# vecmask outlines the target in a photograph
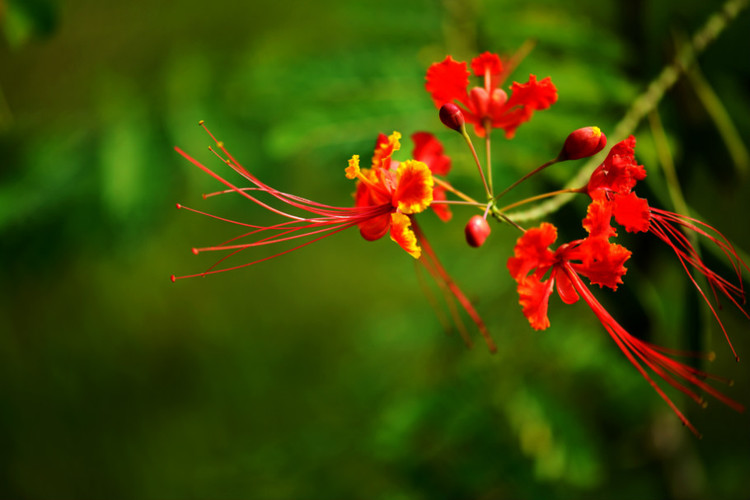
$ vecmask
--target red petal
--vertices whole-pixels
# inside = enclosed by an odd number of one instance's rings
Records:
[[[586,238],[577,249],[582,260],[582,264],[573,264],[574,269],[579,273],[589,278],[592,284],[596,284],[601,287],[606,286],[615,291],[622,282],[622,278],[627,271],[623,264],[629,259],[631,252],[621,245],[610,243],[601,238]]]
[[[623,194],[629,193],[635,186],[638,181],[646,178],[646,172],[643,166],[637,163],[634,156],[635,138],[632,136],[618,143],[612,148],[604,161],[593,173],[588,183],[587,190],[591,197],[598,196],[596,191],[612,191]]]
[[[617,236],[616,231],[611,225],[612,205],[605,200],[596,200],[589,204],[587,215],[584,219],[582,224],[592,238],[602,238],[606,239]]]
[[[521,279],[518,283],[519,303],[523,309],[523,313],[527,318],[531,326],[536,330],[543,330],[549,327],[550,323],[547,314],[549,297],[552,291],[553,279],[543,282],[534,276]]]
[[[443,221],[446,222],[450,221],[452,217],[452,212],[447,204],[435,203],[435,201],[446,200],[447,198],[445,189],[441,187],[436,185],[433,190],[433,203],[430,205],[435,214]]]
[[[541,110],[546,109],[557,101],[557,91],[549,76],[537,82],[536,76],[531,74],[527,83],[521,84],[515,81],[511,87],[512,94],[508,102],[508,107],[522,106],[530,108],[533,110]]]
[[[447,56],[445,60],[439,63],[435,63],[429,67],[426,76],[426,83],[425,88],[430,93],[437,108],[440,108],[444,104],[457,100],[463,103],[467,102],[467,94],[466,89],[469,83],[468,79],[470,74],[468,70],[465,62],[457,62],[451,56]]]
[[[487,71],[491,75],[496,75],[502,73],[503,67],[500,57],[496,54],[485,52],[472,60],[471,65],[472,70],[475,76],[484,76]]]
[[[528,83],[520,84],[515,81],[511,87],[512,94],[505,104],[500,109],[490,109],[493,122],[493,127],[505,130],[507,138],[512,138],[517,128],[532,117],[534,111],[543,110],[555,103],[557,99],[557,91],[549,76],[538,82],[535,75],[530,75]]]
[[[632,192],[625,195],[615,195],[613,200],[614,204],[613,212],[617,223],[621,225],[629,232],[645,232],[649,230],[651,213],[647,200],[639,197]]]
[[[390,227],[391,219],[390,214],[386,212],[386,214],[370,219],[365,222],[359,224],[360,233],[362,237],[368,241],[373,241],[381,238],[387,233]]]
[[[444,148],[440,141],[433,135],[427,132],[417,132],[411,136],[415,146],[412,155],[415,160],[420,161],[427,164],[432,173],[438,175],[447,175],[451,167],[451,158],[443,154]]]
[[[527,230],[518,240],[514,249],[514,256],[508,259],[507,266],[512,277],[518,281],[526,277],[531,270],[537,268],[541,268],[545,270],[554,263],[554,254],[548,247],[557,239],[557,231],[554,225],[547,223],[542,223],[540,227]]]
[[[555,274],[557,291],[562,301],[566,304],[573,304],[579,300],[579,296],[567,275],[563,272],[556,272]]]

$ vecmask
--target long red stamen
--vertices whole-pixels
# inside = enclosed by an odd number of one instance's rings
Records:
[[[490,351],[495,354],[497,347],[491,337],[485,324],[476,310],[468,299],[443,267],[417,223],[413,220],[413,228],[419,242],[423,249],[423,256],[427,256],[431,260],[435,270],[440,278],[476,325],[484,339]]]
[[[393,208],[390,203],[378,205],[354,207],[339,207],[323,204],[274,189],[262,182],[236,162],[229,152],[201,122],[200,124],[214,141],[225,156],[220,155],[215,148],[208,148],[224,163],[254,185],[249,187],[238,187],[201,163],[176,146],[174,150],[197,167],[230,189],[204,195],[205,198],[221,194],[236,193],[263,208],[288,220],[271,226],[260,226],[213,215],[178,204],[178,207],[219,220],[252,229],[229,239],[218,245],[194,248],[194,254],[206,251],[225,251],[230,252],[218,260],[204,272],[185,276],[172,276],[172,280],[218,273],[245,267],[277,257],[298,249],[349,228],[390,213]],[[312,238],[311,240],[270,256],[240,265],[217,269],[224,261],[240,252],[251,248],[296,240],[302,238]],[[256,192],[265,193],[295,210],[299,210],[301,215],[293,214],[270,205],[255,195]],[[240,241],[251,237],[253,241]]]
[[[561,264],[561,268],[570,280],[576,291],[590,307],[622,352],[647,381],[687,427],[696,435],[701,435],[649,374],[641,364],[641,362],[672,386],[682,392],[701,405],[705,405],[704,399],[691,388],[679,380],[675,376],[681,378],[739,412],[744,411],[744,406],[721,393],[703,380],[707,378],[728,382],[727,380],[701,371],[670,358],[666,355],[669,350],[655,346],[630,335],[606,310],[586,286],[570,264],[566,262]]]
[[[442,293],[452,319],[453,323],[459,332],[464,342],[469,349],[473,348],[473,342],[469,336],[468,331],[460,315],[455,303],[455,297],[447,284],[446,284],[437,268],[435,263],[429,255],[424,253],[418,262],[423,265],[438,285]],[[430,300],[440,319],[443,313],[438,309],[434,300]],[[429,299],[428,287],[422,286]]]
[[[716,309],[696,280],[691,268],[696,270],[706,278],[713,293],[715,302],[721,307],[717,290],[729,299],[749,320],[750,316],[740,303],[745,303],[745,296],[742,278],[742,268],[749,269],[747,265],[739,256],[734,248],[724,236],[712,227],[698,220],[661,210],[652,208],[651,222],[648,229],[672,249],[683,267],[690,280],[706,303],[717,321],[736,360],[740,361]],[[738,277],[738,284],[732,283],[708,268],[688,238],[675,224],[691,230],[707,238],[720,248],[731,264]],[[711,235],[707,230],[711,231],[718,236]]]

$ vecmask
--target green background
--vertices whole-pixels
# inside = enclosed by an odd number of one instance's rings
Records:
[[[750,498],[750,419],[712,400],[705,411],[675,391],[668,392],[705,437],[696,440],[628,362],[583,303],[568,307],[551,298],[549,331],[533,332],[523,316],[505,264],[518,234],[499,224],[482,250],[467,247],[462,227],[473,212],[458,207],[447,225],[428,212],[418,219],[446,267],[475,303],[500,349],[491,356],[472,329],[477,345],[468,351],[457,334],[447,335],[422,292],[411,259],[387,238],[367,244],[354,229],[269,262],[234,272],[171,283],[169,275],[198,273],[214,262],[212,254],[191,255],[191,247],[215,244],[237,233],[236,227],[173,208],[177,203],[250,222],[271,224],[276,219],[237,197],[201,199],[221,186],[173,152],[175,144],[221,172],[206,148],[211,141],[195,124],[203,118],[237,158],[265,182],[289,192],[336,205],[350,205],[353,185],[342,172],[352,153],[368,159],[378,132],[403,132],[402,160],[410,154],[409,134],[421,129],[436,132],[455,161],[450,181],[478,198],[482,190],[461,138],[441,126],[423,83],[426,67],[450,54],[464,61],[485,50],[508,55],[530,38],[538,42],[512,79],[552,76],[560,101],[521,127],[512,142],[495,136],[493,150],[495,186],[504,186],[556,154],[569,131],[594,123],[608,133],[674,53],[675,44],[699,28],[720,3],[700,1],[553,2],[459,1],[187,2],[0,0],[0,452],[0,498],[235,498],[262,499],[340,498],[428,499],[443,498]],[[688,204],[742,249],[750,249],[747,147],[750,134],[750,15],[745,11],[698,60],[703,78],[682,79],[658,106]],[[622,235],[621,242],[634,252],[623,287],[596,295],[632,333],[669,347],[717,352],[708,370],[735,380],[734,387],[719,386],[728,396],[750,406],[750,322],[728,303],[720,313],[743,362],[735,363],[722,334],[672,254],[651,237]],[[672,209],[649,124],[639,125],[637,155],[650,174],[638,191],[663,208]],[[581,163],[559,165],[518,189],[514,199],[560,187]],[[586,200],[577,200],[552,216],[565,239],[580,238]],[[237,263],[268,255],[261,249],[247,252]],[[724,110],[729,133],[711,117]],[[727,275],[725,263],[708,255],[710,263]],[[707,90],[718,102],[700,99]]]

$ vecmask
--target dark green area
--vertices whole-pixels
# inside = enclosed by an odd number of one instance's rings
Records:
[[[463,61],[484,50],[510,54],[530,38],[538,43],[513,76],[551,76],[559,91],[559,103],[521,127],[512,142],[496,136],[493,148],[495,186],[504,186],[554,155],[571,130],[596,123],[607,133],[672,56],[675,42],[698,29],[719,3],[698,1],[628,2],[481,1],[165,2],[6,0],[0,8],[0,497],[45,499],[116,498],[371,499],[501,498],[726,499],[749,498],[750,419],[712,400],[705,411],[676,391],[668,392],[705,437],[696,440],[633,368],[583,303],[567,307],[552,297],[548,332],[532,332],[522,314],[505,264],[518,233],[496,224],[485,248],[467,248],[462,227],[473,212],[459,207],[448,225],[427,212],[419,218],[439,256],[482,313],[500,349],[491,356],[475,332],[475,349],[467,350],[457,334],[447,335],[422,292],[410,258],[387,238],[367,244],[354,229],[269,262],[220,275],[170,283],[169,275],[199,273],[214,262],[212,254],[191,255],[190,248],[218,243],[238,233],[236,227],[173,208],[176,202],[248,222],[271,223],[273,217],[237,197],[201,199],[221,186],[172,151],[175,144],[221,172],[206,148],[211,142],[196,124],[202,118],[245,166],[274,187],[327,203],[349,205],[354,184],[343,177],[347,159],[354,153],[368,159],[378,132],[403,132],[402,160],[410,155],[410,133],[426,129],[438,135],[455,161],[450,180],[478,198],[482,189],[461,139],[442,126],[423,86],[425,68],[449,54]],[[624,326],[662,346],[717,352],[708,370],[735,380],[723,392],[750,406],[750,323],[729,303],[720,313],[743,362],[735,363],[721,332],[673,256],[648,236],[621,235],[634,254],[624,284],[617,292],[594,291]],[[688,204],[742,249],[750,249],[748,164],[744,166],[697,94],[695,80],[684,79],[662,100],[659,109]],[[744,12],[699,59],[701,73],[746,147],[750,146],[750,13]],[[650,172],[641,192],[672,210],[650,127],[644,122],[637,131],[639,159]],[[518,189],[517,198],[561,186],[578,165],[559,165]],[[567,239],[580,237],[585,201],[570,204],[551,218]],[[267,255],[262,249],[238,256],[237,264]],[[720,259],[706,258],[727,274]]]

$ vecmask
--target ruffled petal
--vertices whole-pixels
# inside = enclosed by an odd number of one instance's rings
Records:
[[[637,163],[634,156],[635,138],[631,136],[613,146],[604,161],[592,174],[587,187],[587,191],[592,198],[601,197],[603,192],[609,191],[622,194],[627,194],[633,189],[639,180],[643,180],[646,176],[645,168]]]
[[[590,203],[587,210],[587,214],[583,221],[583,226],[587,231],[590,238],[602,238],[607,239],[617,236],[616,230],[611,226],[612,209],[612,205],[605,200],[596,200]]]
[[[400,164],[397,170],[397,184],[392,201],[393,206],[403,213],[408,214],[419,213],[428,207],[433,199],[433,188],[434,182],[430,170],[426,164],[422,162],[413,160],[406,160]]]
[[[536,76],[531,74],[527,83],[523,84],[516,82],[511,85],[512,95],[500,106],[491,106],[490,111],[493,127],[504,129],[507,138],[512,138],[517,128],[532,117],[533,112],[546,109],[557,101],[557,89],[549,77],[537,82]],[[503,101],[498,99],[498,103]]]
[[[421,256],[421,249],[418,245],[416,236],[411,227],[411,221],[408,215],[394,211],[390,216],[390,236],[392,240],[398,244],[413,257],[417,259]]]
[[[485,52],[472,59],[471,66],[474,75],[483,77],[487,71],[491,75],[497,75],[501,73],[503,69],[503,65],[499,56],[489,52]]]
[[[467,87],[469,83],[469,73],[465,62],[457,62],[451,56],[447,56],[442,62],[432,64],[427,70],[425,88],[430,94],[437,108],[447,103],[457,100],[462,103],[467,103]]]
[[[401,134],[395,131],[389,136],[385,136],[385,134],[379,134],[376,144],[372,162],[373,168],[382,168],[387,170],[391,168],[391,157],[394,152],[400,150],[400,144]]]
[[[553,287],[554,280],[550,279],[544,282],[533,276],[520,279],[517,288],[519,296],[519,303],[522,307],[523,314],[526,316],[532,328],[536,330],[544,330],[550,326],[550,322],[547,314],[548,308],[548,303]]]
[[[518,240],[514,249],[514,257],[510,257],[506,263],[512,277],[518,281],[526,277],[532,269],[539,268],[544,271],[554,264],[554,253],[548,247],[557,239],[557,231],[555,226],[549,223],[543,223],[537,228],[533,228],[526,231]]]
[[[613,213],[618,224],[622,226],[629,232],[644,232],[649,231],[651,214],[650,208],[646,199],[637,197],[633,192],[623,195],[615,195],[613,198]]]
[[[581,259],[581,264],[572,264],[575,270],[589,279],[591,283],[616,290],[618,285],[623,283],[622,278],[627,271],[623,264],[629,259],[631,252],[619,244],[611,243],[601,238],[587,238],[577,247],[577,254]]]

